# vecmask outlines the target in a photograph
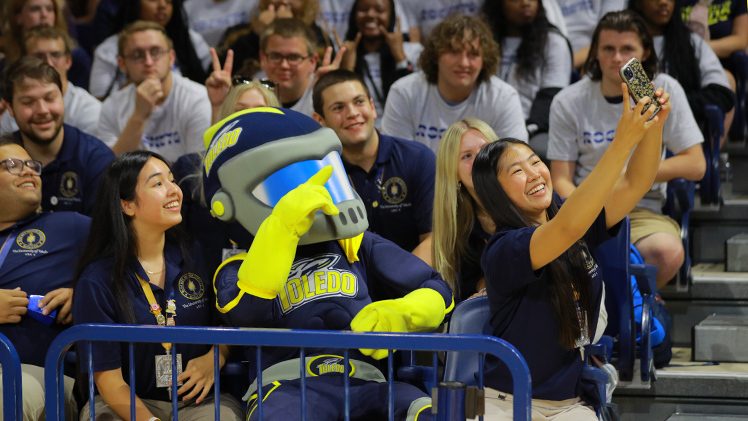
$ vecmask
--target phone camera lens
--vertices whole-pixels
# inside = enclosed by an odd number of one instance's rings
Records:
[[[633,78],[633,71],[630,69],[625,69],[624,74],[625,72],[626,77],[629,79]]]

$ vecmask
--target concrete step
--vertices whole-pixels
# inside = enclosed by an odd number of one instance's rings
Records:
[[[673,358],[669,366],[656,371],[656,379],[649,389],[615,389],[613,402],[616,402],[616,396],[631,396],[682,399],[731,399],[743,401],[744,405],[748,405],[748,364],[740,363],[727,363],[711,364],[692,361],[690,348],[680,347],[673,349]],[[746,415],[748,415],[748,406],[746,406]]]
[[[700,204],[697,194],[695,207],[691,212],[690,232],[691,238],[691,258],[694,263],[715,263],[724,262],[726,257],[725,248],[726,241],[735,235],[748,232],[748,193],[740,193],[721,205],[713,205],[705,206]],[[741,183],[748,184],[745,177]]]
[[[660,294],[666,299],[693,300],[748,300],[748,272],[726,272],[724,263],[701,263],[693,266],[692,270],[693,282],[688,292],[683,293],[676,290],[674,285],[667,285],[660,290]]]
[[[748,316],[739,316],[719,315],[715,314],[708,317],[694,327],[693,354],[695,361],[739,362],[744,363],[748,362]]]

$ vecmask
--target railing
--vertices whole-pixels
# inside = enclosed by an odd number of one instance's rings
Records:
[[[0,334],[0,363],[2,367],[3,405],[3,419],[8,420],[19,420],[23,419],[22,408],[22,393],[21,380],[22,376],[20,360],[15,348],[6,336]]]
[[[486,336],[468,335],[389,333],[362,333],[331,331],[174,327],[118,325],[79,325],[66,330],[57,337],[51,345],[45,361],[46,415],[48,421],[62,420],[64,412],[63,373],[64,354],[75,341],[95,341],[128,342],[130,347],[130,374],[131,414],[134,414],[135,392],[135,369],[133,355],[133,342],[159,343],[166,342],[177,344],[213,344],[215,353],[214,367],[216,371],[214,391],[216,412],[215,419],[220,419],[220,373],[218,369],[218,344],[256,347],[257,366],[261,367],[261,347],[284,347],[301,348],[300,359],[304,361],[304,348],[329,348],[331,343],[337,348],[344,349],[345,420],[350,420],[350,410],[348,349],[384,349],[430,351],[471,351],[494,355],[500,359],[508,366],[512,376],[514,388],[514,420],[530,420],[531,388],[529,369],[523,358],[513,346],[498,338]],[[394,391],[393,352],[388,354],[389,409],[389,419],[394,420]],[[91,343],[89,342],[88,362],[81,362],[88,367],[90,414],[93,420],[94,412],[93,406],[94,388]],[[258,404],[257,410],[261,420],[263,413],[262,370],[258,370],[257,386]],[[302,420],[306,420],[305,411],[306,393],[304,388],[306,376],[304,364],[300,364],[302,392],[301,396]],[[172,396],[173,412],[176,420],[177,393]]]

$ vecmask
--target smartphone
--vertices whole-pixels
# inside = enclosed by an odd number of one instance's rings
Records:
[[[644,97],[648,97],[652,99],[656,107],[655,111],[650,118],[650,121],[661,109],[661,105],[655,97],[655,90],[650,80],[646,74],[640,62],[637,58],[631,58],[620,70],[620,75],[622,79],[626,84],[632,96],[637,103]],[[647,107],[642,111],[642,115],[649,108]]]

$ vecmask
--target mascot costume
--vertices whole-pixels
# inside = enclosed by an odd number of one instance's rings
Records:
[[[220,265],[214,279],[218,308],[228,325],[241,327],[398,332],[430,331],[438,327],[453,306],[451,289],[430,266],[391,242],[364,230],[368,227],[364,205],[350,185],[339,155],[342,147],[335,133],[304,115],[290,110],[262,107],[239,112],[216,124],[205,133],[206,150],[203,173],[204,191],[213,216],[226,223],[231,238],[249,251],[229,258]],[[249,399],[248,420],[260,419],[256,410],[257,370],[262,370],[264,419],[285,421],[301,419],[299,349],[263,347],[261,367],[257,368],[254,348],[247,349],[252,384],[245,399]],[[308,420],[343,420],[343,359],[341,350],[332,346],[324,349],[306,349],[306,411]],[[387,419],[387,384],[375,361],[387,356],[387,350],[350,350],[350,379],[351,419]],[[431,420],[431,398],[413,385],[395,382],[395,417],[399,420]]]

